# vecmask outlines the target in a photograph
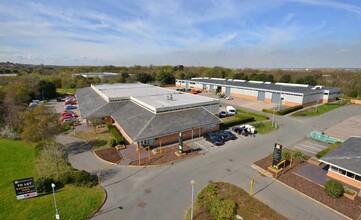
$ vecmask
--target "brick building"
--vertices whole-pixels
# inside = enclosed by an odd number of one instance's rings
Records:
[[[200,136],[207,132],[214,131],[219,129],[220,119],[214,115],[219,113],[219,100],[185,93],[140,83],[125,83],[123,84],[105,84],[95,85],[77,90],[77,97],[81,116],[86,119],[99,118],[104,118],[109,120],[116,126],[128,143],[136,143],[144,145],[157,146],[164,144],[174,143],[178,141],[179,132],[182,132],[184,139]]]
[[[327,175],[331,177],[347,184],[355,187],[361,190],[361,137],[351,137],[348,139],[335,149],[323,156],[320,160],[322,162],[329,165],[329,169]]]

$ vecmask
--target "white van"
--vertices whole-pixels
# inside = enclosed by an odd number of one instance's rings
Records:
[[[226,109],[227,114],[230,115],[235,115],[236,113],[236,109],[232,106],[227,106]]]

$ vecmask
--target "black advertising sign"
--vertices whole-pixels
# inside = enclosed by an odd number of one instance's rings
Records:
[[[274,150],[272,165],[274,167],[276,167],[277,164],[281,162],[282,154],[282,145],[275,143]]]
[[[179,150],[182,154],[183,152],[183,134],[181,131],[179,134]]]
[[[36,188],[35,186],[34,179],[32,178],[25,178],[27,179],[22,179],[13,181],[14,186],[16,194],[16,196],[18,200],[22,199],[29,198],[37,196]]]

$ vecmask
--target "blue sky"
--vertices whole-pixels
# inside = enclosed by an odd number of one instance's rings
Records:
[[[174,65],[181,64],[189,66],[220,66],[236,68],[249,67],[253,68],[332,67],[361,67],[361,1],[357,0],[243,0],[190,0],[186,1],[176,0],[139,0],[120,1],[108,0],[46,1],[0,0],[0,61],[8,61],[24,63],[67,65],[114,65],[118,66],[147,65]]]

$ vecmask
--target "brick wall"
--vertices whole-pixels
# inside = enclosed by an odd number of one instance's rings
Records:
[[[342,182],[355,187],[359,189],[361,189],[361,182],[359,182],[355,180],[349,178],[345,176],[332,171],[328,171],[327,174],[327,176],[331,177]]]

